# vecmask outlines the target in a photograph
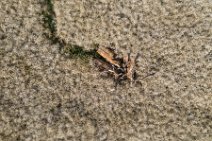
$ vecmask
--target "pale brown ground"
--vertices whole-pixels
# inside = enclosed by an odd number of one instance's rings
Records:
[[[130,16],[132,28],[126,28],[127,33],[125,36],[125,25],[115,28],[111,35],[118,33],[117,38],[110,38],[106,36],[114,26],[108,26],[109,30],[94,25],[94,29],[86,29],[82,32],[81,27],[86,28],[75,21],[77,26],[73,27],[71,8],[67,0],[54,2],[59,37],[69,42],[84,46],[89,50],[94,42],[101,45],[113,44],[120,52],[126,52],[131,49],[134,54],[141,53],[138,63],[137,70],[139,77],[132,88],[127,83],[117,87],[117,90],[113,90],[113,83],[111,79],[102,79],[91,65],[77,59],[69,59],[59,53],[59,44],[52,44],[43,34],[49,31],[43,27],[41,11],[45,9],[42,0],[35,1],[29,0],[0,0],[0,140],[5,141],[27,140],[32,141],[60,141],[65,140],[76,141],[80,140],[107,141],[176,141],[180,140],[187,141],[212,141],[212,24],[212,4],[210,0],[160,1],[135,1],[141,5],[134,4],[136,8],[131,11],[125,11],[126,15]],[[125,8],[130,10],[131,3],[126,0],[121,0]],[[139,15],[139,11],[141,16],[140,20],[132,15]],[[150,72],[155,74],[151,76],[144,78]],[[79,20],[82,18],[76,14],[75,18]],[[94,11],[90,11],[90,15],[96,15]],[[99,34],[104,35],[105,39],[101,39]],[[113,8],[109,15],[113,17]],[[73,39],[71,32],[76,34]],[[79,39],[84,35],[84,40]],[[58,12],[64,12],[58,16]],[[91,19],[91,23],[96,21]],[[128,38],[128,34],[133,35]]]

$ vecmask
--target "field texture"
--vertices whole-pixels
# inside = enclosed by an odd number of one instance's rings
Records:
[[[212,0],[104,0],[0,0],[0,141],[112,141],[212,141]],[[101,76],[92,63],[92,57],[86,54],[97,46],[116,48],[121,55],[131,51],[133,55],[140,54],[137,63],[136,69],[138,77],[132,86],[125,82],[114,89],[113,80]]]

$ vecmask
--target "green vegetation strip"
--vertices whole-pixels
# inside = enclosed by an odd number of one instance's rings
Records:
[[[45,35],[48,39],[52,41],[53,44],[58,44],[60,45],[60,49],[61,53],[66,55],[73,59],[77,59],[77,58],[81,59],[86,60],[91,57],[97,58],[101,58],[101,56],[97,54],[96,50],[98,46],[99,45],[94,45],[94,49],[90,50],[84,50],[84,48],[80,46],[76,45],[74,45],[67,43],[62,39],[58,37],[57,37],[56,33],[57,31],[56,27],[55,14],[54,9],[53,0],[45,0],[44,3],[45,7],[46,5],[46,11],[45,9],[42,13],[43,19],[43,23],[44,27],[48,29],[50,32],[50,34],[48,34],[46,33]]]

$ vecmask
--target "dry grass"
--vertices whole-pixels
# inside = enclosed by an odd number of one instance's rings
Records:
[[[211,2],[207,0],[190,0],[180,1],[156,0],[129,1],[125,0],[117,1],[107,0],[96,1],[88,0],[83,2],[78,0],[55,0],[51,3],[54,8],[56,23],[52,27],[51,18],[47,18],[47,23],[52,29],[43,26],[43,17],[40,12],[48,10],[43,1],[19,0],[0,0],[0,109],[0,140],[4,141],[23,140],[99,140],[114,140],[145,141],[156,140],[210,141],[212,137],[212,89],[211,85],[212,75],[211,48],[212,44],[211,35],[211,12]],[[94,49],[94,44],[115,47],[122,53],[131,50],[135,55],[138,51],[142,55],[138,59],[136,70],[139,76],[133,87],[123,84],[114,91],[112,80],[99,77],[90,64],[80,63],[77,56],[86,56],[90,49]],[[74,49],[67,46],[66,50],[76,57],[67,57],[61,53],[60,47],[69,44],[76,45]],[[46,38],[46,34],[54,33],[58,39],[55,43],[52,39]],[[83,50],[77,46],[83,47],[88,50]],[[155,74],[148,77],[144,77],[148,74]],[[60,41],[64,41],[61,46]]]

